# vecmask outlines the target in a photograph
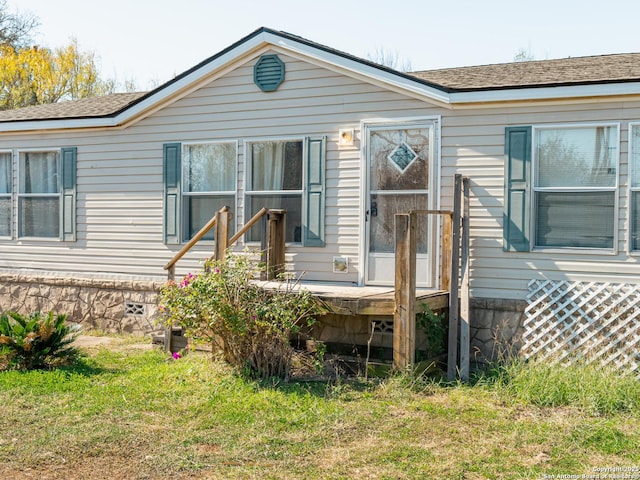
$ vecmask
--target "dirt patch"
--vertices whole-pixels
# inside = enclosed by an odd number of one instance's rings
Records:
[[[116,337],[85,335],[81,335],[75,340],[74,345],[82,349],[107,348],[116,350],[133,349],[142,350],[151,349],[154,347],[150,342],[146,343],[132,343],[130,339]]]
[[[120,344],[124,342],[124,340],[117,338],[113,337],[101,336],[81,335],[74,341],[74,345],[78,347],[85,348],[103,346]]]

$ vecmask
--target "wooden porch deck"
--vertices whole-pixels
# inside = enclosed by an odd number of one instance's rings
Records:
[[[362,287],[342,283],[308,282],[300,282],[297,287],[306,289],[315,297],[322,301],[329,311],[327,312],[339,315],[393,315],[396,309],[395,292],[394,287],[376,287],[370,286]],[[449,306],[449,292],[432,288],[417,288],[416,293],[416,301],[415,306],[417,312],[421,311],[423,304],[435,311]],[[265,288],[278,288],[278,282],[260,282]]]
[[[357,286],[341,283],[304,282],[301,286],[307,289],[327,306],[328,313],[357,316],[376,315],[394,317],[393,344],[394,367],[403,369],[415,362],[415,336],[416,313],[421,311],[423,303],[433,310],[449,308],[448,356],[447,375],[450,381],[455,379],[458,373],[463,380],[468,380],[469,368],[469,198],[470,187],[469,179],[456,173],[454,180],[453,210],[416,210],[395,214],[395,266],[394,287]],[[228,207],[223,207],[165,266],[169,279],[175,279],[175,263],[212,228],[216,227],[216,245],[214,258],[223,259],[227,249],[265,215],[267,219],[262,237],[267,266],[265,279],[274,279],[280,273],[285,271],[285,211],[263,208],[232,237],[228,238],[230,215]],[[442,218],[440,241],[441,257],[438,280],[439,289],[428,289],[416,288],[416,259],[417,245],[415,221],[418,215],[438,216]],[[165,334],[165,349],[171,351],[173,334]],[[458,342],[460,346],[460,361],[458,364]],[[261,282],[267,289],[269,282]],[[274,283],[273,288],[280,288]]]
[[[395,287],[373,286],[358,286],[345,284],[312,282],[302,282],[301,287],[306,289],[315,297],[322,301],[331,313],[343,315],[394,315],[395,309]],[[445,290],[417,288],[415,301],[416,311],[421,311],[423,303],[433,310],[447,308],[449,303],[449,293]]]

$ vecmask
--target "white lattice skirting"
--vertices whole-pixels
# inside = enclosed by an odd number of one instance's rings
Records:
[[[608,283],[532,280],[529,284],[528,304],[525,314],[522,355],[526,358],[536,357],[545,360],[565,361],[580,358],[612,366],[622,371],[640,373],[640,285]]]

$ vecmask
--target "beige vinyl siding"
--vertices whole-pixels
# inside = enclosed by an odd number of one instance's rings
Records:
[[[531,103],[524,106],[456,111],[442,116],[442,207],[451,207],[452,177],[455,173],[467,174],[471,180],[472,197],[470,203],[471,225],[471,279],[472,295],[476,297],[525,299],[529,280],[536,279],[587,281],[640,282],[640,258],[627,254],[628,220],[627,136],[628,122],[640,117],[640,102],[583,102],[566,105],[557,103],[542,105]],[[618,201],[618,233],[617,254],[601,254],[572,251],[556,252],[543,251],[508,253],[502,251],[502,225],[504,186],[504,132],[506,126],[524,125],[606,123],[620,123],[620,159]]]
[[[37,241],[24,242],[0,240],[0,268],[13,269],[27,268],[97,276],[111,274],[165,278],[163,266],[181,247],[163,245],[162,144],[173,142],[239,141],[237,210],[234,214],[237,229],[244,220],[244,199],[245,145],[248,140],[313,136],[327,136],[325,248],[288,246],[287,261],[308,280],[356,282],[363,266],[359,265],[362,191],[361,182],[360,122],[369,119],[441,116],[440,162],[440,208],[451,208],[453,177],[457,172],[471,177],[471,290],[474,297],[524,299],[530,279],[610,280],[638,282],[640,278],[640,257],[627,255],[627,122],[640,119],[640,101],[613,101],[529,102],[520,106],[494,105],[448,109],[402,95],[279,52],[286,66],[285,81],[276,92],[263,93],[253,83],[253,59],[127,128],[30,135],[0,135],[0,149],[78,146],[77,242]],[[618,251],[616,255],[538,252],[506,253],[502,250],[503,184],[504,180],[504,131],[506,126],[620,121],[620,180],[618,226]],[[178,275],[199,269],[199,261],[213,251],[212,243],[201,243],[178,264]],[[355,127],[358,139],[354,147],[337,148],[338,128]],[[349,274],[332,274],[332,257],[345,255],[349,260]]]
[[[326,69],[280,54],[287,67],[286,80],[276,92],[262,93],[253,83],[253,60],[127,128],[39,135],[3,135],[0,139],[1,148],[77,146],[78,150],[77,187],[77,242],[33,241],[28,244],[18,241],[0,242],[0,267],[13,269],[26,268],[99,276],[103,273],[162,278],[166,275],[162,267],[181,247],[162,245],[163,206],[162,191],[162,147],[163,143],[229,140],[239,140],[238,189],[237,209],[234,213],[237,229],[244,220],[244,151],[247,140],[315,136],[327,136],[325,248],[288,246],[287,261],[308,280],[356,282],[358,278],[360,246],[360,175],[361,163],[359,146],[343,149],[337,146],[338,128],[345,126],[358,128],[363,118],[423,116],[439,112],[423,103]],[[201,259],[212,253],[213,245],[205,242],[199,245],[178,264],[178,275],[198,269]],[[349,274],[336,274],[332,271],[333,256],[349,257]]]

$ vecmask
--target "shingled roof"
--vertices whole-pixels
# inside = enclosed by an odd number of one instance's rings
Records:
[[[419,79],[440,87],[449,92],[477,91],[513,88],[527,88],[627,82],[640,81],[640,53],[607,55],[497,64],[412,72],[408,74]]]
[[[394,78],[448,94],[468,92],[484,92],[566,86],[620,84],[640,81],[640,53],[618,54],[560,59],[429,70],[406,73],[398,72],[391,69],[291,34],[262,27],[225,49],[150,92],[122,93],[70,102],[42,105],[0,112],[0,125],[15,122],[112,118],[121,113],[133,111],[132,107],[155,101],[181,82],[187,81],[192,75],[261,35],[274,36],[286,46],[288,40],[318,51],[323,51],[335,58],[345,59],[353,65],[360,65],[369,74],[384,73],[386,79]],[[518,97],[528,98],[526,94]]]
[[[88,98],[74,101],[67,101],[56,103],[39,105],[4,111],[0,111],[0,122],[52,119],[85,118],[101,117],[113,115],[121,111],[134,103],[146,94],[146,92],[136,92],[134,93],[118,93],[97,97]]]

